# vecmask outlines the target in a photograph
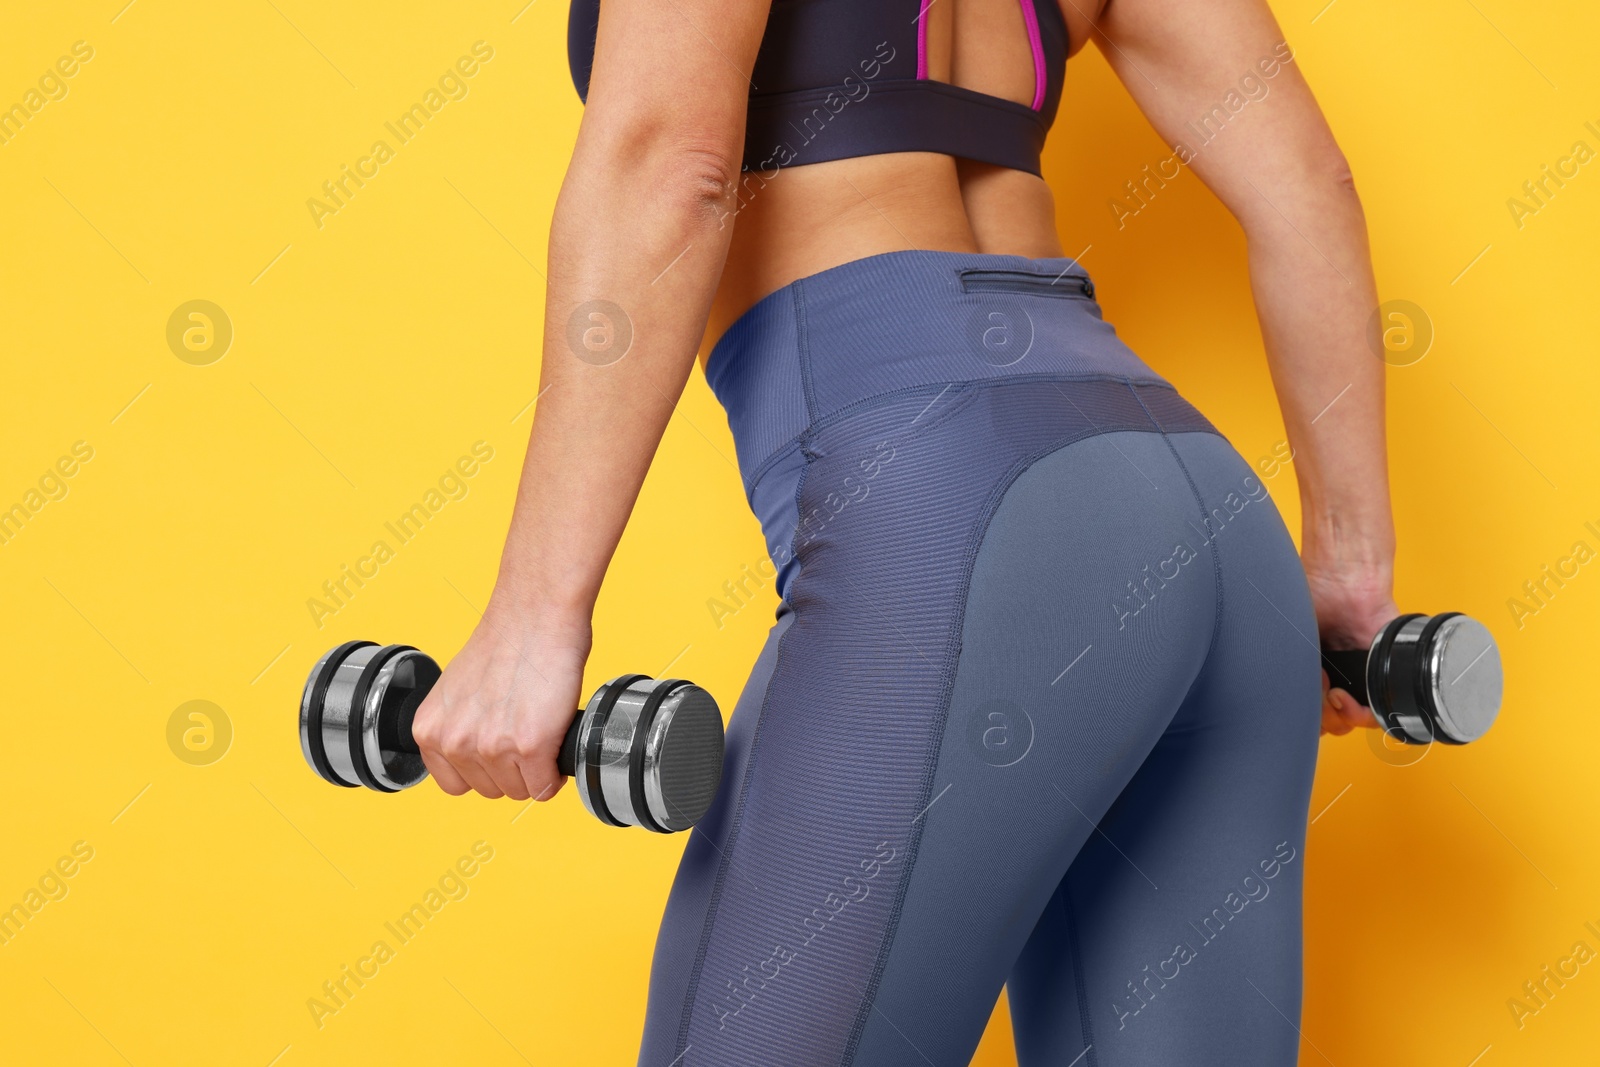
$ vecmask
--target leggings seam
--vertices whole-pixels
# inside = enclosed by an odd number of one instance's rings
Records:
[[[944,735],[947,731],[955,675],[961,652],[965,616],[976,558],[1001,501],[1019,477],[1041,459],[1081,441],[1102,435],[1102,431],[1091,425],[1076,433],[1065,436],[1019,459],[993,487],[974,524],[974,536],[969,538],[961,563],[962,577],[952,610],[952,633],[956,634],[954,648],[947,653],[941,672],[939,706],[930,735],[933,742],[925,747],[924,769],[918,798],[925,801],[931,795]],[[840,1061],[842,1067],[850,1067],[874,1004],[913,875],[925,823],[917,823],[907,842],[907,861],[895,891],[872,970]],[[1152,419],[1155,432],[1162,432]]]
[[[753,468],[749,476],[742,479],[747,495],[770,467],[774,465],[797,443],[814,438],[818,432],[842,419],[887,402],[921,391],[931,391],[933,386],[942,386],[946,391],[952,387],[967,389],[973,387],[1032,384],[1099,382],[1121,383],[1139,389],[1157,388],[1176,393],[1172,384],[1158,380],[1132,380],[1123,375],[1100,373],[1051,373],[1017,374],[991,378],[954,379],[902,387],[856,400],[824,416],[810,416],[815,400],[810,388],[809,347],[804,342],[800,345],[803,355],[800,362],[803,391],[808,412],[808,426],[777,446]],[[796,308],[797,328],[804,337],[804,310]],[[1209,432],[1202,428],[1196,432]]]
[[[904,446],[941,428],[983,395],[981,390],[969,388],[970,383],[961,383],[954,387],[956,393],[941,411],[920,426],[905,430],[898,438],[891,434],[863,436],[859,441],[881,438],[896,447]],[[825,476],[832,466],[850,467],[851,462],[869,456],[879,445],[851,444],[837,452],[818,452],[815,447],[820,435],[808,430],[805,445],[807,458],[819,463],[819,477]]]
[[[785,562],[793,561],[797,569],[792,574],[784,588],[785,594],[799,575],[799,570],[804,568],[799,556],[801,545],[801,534],[804,527],[803,502],[806,485],[817,457],[810,447],[809,440],[803,439],[797,445],[805,461],[800,473],[796,479],[793,497],[795,524],[789,540],[788,557]],[[781,570],[782,564],[773,563]]]
[[[1213,631],[1203,663],[1210,662],[1222,630],[1223,596],[1223,580],[1221,570],[1220,554],[1216,548],[1216,532],[1212,526],[1209,513],[1196,483],[1166,430],[1161,426],[1129,381],[1128,386],[1153,426],[1157,429],[1181,471],[1198,507],[1207,537],[1207,547],[1212,559],[1215,592],[1214,599]]]
[[[808,425],[816,420],[816,405],[810,361],[809,344],[803,281],[795,281],[792,292],[796,327],[796,349]]]
[[[1138,388],[1160,388],[1176,393],[1175,387],[1162,380],[1144,380],[1134,381],[1125,376],[1098,372],[1033,372],[988,377],[943,379],[900,387],[854,400],[816,419],[812,428],[819,428],[878,405],[919,391],[930,390],[935,386],[983,387],[1064,382],[1097,382],[1120,383]]]
[[[1086,1046],[1086,1067],[1098,1067],[1098,1057],[1094,1050],[1094,1042],[1081,956],[1082,948],[1077,928],[1076,913],[1071,904],[1068,880],[1065,875],[1061,884],[1061,898],[1067,930],[1069,958],[1073,972],[1075,993],[1083,1038]]]

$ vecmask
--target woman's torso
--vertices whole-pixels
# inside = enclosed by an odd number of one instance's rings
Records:
[[[1107,0],[773,0],[754,73],[744,172],[724,222],[734,228],[727,261],[709,318],[703,353],[757,300],[801,278],[868,256],[910,249],[1048,257],[1061,255],[1050,190],[1038,173],[1038,150],[1059,107],[1064,60],[1084,44]],[[580,95],[587,95],[600,0],[573,0],[568,50]],[[793,155],[755,150],[776,143]]]
[[[788,167],[766,176],[746,175],[736,206],[730,250],[708,323],[704,354],[740,315],[762,297],[798,279],[867,256],[907,249],[1011,254],[1032,257],[1061,256],[1052,195],[1043,179],[1027,172],[931,152],[899,152]],[[927,77],[1025,105],[1034,99],[1036,86],[1028,32],[1018,0],[925,0]],[[1079,5],[1068,0],[1060,5],[1066,26],[1068,56],[1085,44],[1104,0]]]

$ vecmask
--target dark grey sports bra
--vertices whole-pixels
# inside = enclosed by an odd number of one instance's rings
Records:
[[[753,72],[743,162],[744,171],[771,172],[784,167],[883,153],[919,151],[935,152],[1039,174],[1040,152],[1059,105],[1068,41],[1065,21],[1055,0],[1019,0],[1032,56],[1035,92],[1030,106],[929,79],[927,71],[927,19],[932,0],[774,0]],[[568,36],[569,65],[579,96],[586,100],[591,73],[600,0],[571,0]]]

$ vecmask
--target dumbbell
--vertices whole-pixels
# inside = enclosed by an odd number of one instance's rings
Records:
[[[1331,684],[1346,691],[1373,711],[1387,735],[1407,744],[1425,745],[1435,741],[1459,746],[1477,740],[1492,726],[1500,710],[1503,682],[1501,661],[1495,640],[1483,624],[1461,613],[1451,612],[1436,615],[1404,614],[1390,621],[1379,632],[1368,649],[1322,651]]]
[[[558,755],[558,770],[574,780],[583,805],[600,821],[612,826],[637,826],[660,833],[678,832],[692,827],[710,807],[721,778],[724,747],[722,716],[711,695],[688,681],[622,674],[600,686],[570,725]],[[299,721],[301,748],[308,765],[323,779],[337,786],[394,792],[419,784],[428,774],[411,730],[415,712],[442,673],[434,659],[410,646],[351,641],[330,650],[313,666],[303,692]]]

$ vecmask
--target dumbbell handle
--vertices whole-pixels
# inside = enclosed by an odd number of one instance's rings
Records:
[[[1369,653],[1367,649],[1339,650],[1323,649],[1321,654],[1332,687],[1343,689],[1363,705],[1369,705],[1369,696],[1367,684],[1367,668]]]
[[[431,689],[414,689],[393,714],[379,719],[379,742],[390,749],[414,754],[421,752],[413,735],[413,723],[416,712]],[[559,773],[571,778],[575,771],[581,712],[575,711],[558,754],[557,764]]]

